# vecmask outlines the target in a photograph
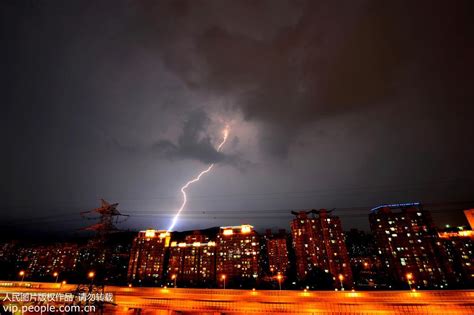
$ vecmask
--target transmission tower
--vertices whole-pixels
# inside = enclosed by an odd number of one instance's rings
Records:
[[[98,222],[94,224],[81,229],[87,231],[96,231],[98,239],[103,240],[108,235],[119,230],[115,225],[121,223],[128,219],[129,215],[125,215],[117,210],[118,203],[111,204],[101,198],[101,206],[92,210],[81,212],[81,216],[89,220],[98,220]]]

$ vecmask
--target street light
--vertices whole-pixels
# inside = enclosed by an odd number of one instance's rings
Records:
[[[279,285],[279,289],[281,292],[281,281],[283,277],[282,277],[281,273],[278,273],[277,277]]]
[[[19,275],[21,278],[21,282],[25,281],[24,280],[25,275],[25,271],[21,270],[19,273]]]
[[[88,274],[88,278],[91,279],[91,283],[90,281],[91,287],[95,276],[95,272],[94,271],[90,271]]]
[[[177,287],[176,282],[177,278],[176,274],[173,274],[171,278],[173,281],[174,279],[174,288],[176,288]]]
[[[341,291],[344,291],[343,283],[344,277],[342,274],[339,274],[338,278],[340,282],[341,286]]]
[[[411,273],[407,273],[406,276],[407,281],[410,291],[412,288],[412,281],[411,281],[413,278],[413,274]]]
[[[223,280],[223,284],[225,290],[226,288],[226,275],[222,275],[221,278]]]
[[[59,282],[58,281],[59,272],[58,274],[58,272],[54,272],[53,275],[55,278],[55,283]]]

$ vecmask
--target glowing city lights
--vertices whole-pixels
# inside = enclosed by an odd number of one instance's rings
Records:
[[[341,291],[344,291],[343,280],[344,282],[344,276],[343,274],[340,274],[339,273],[338,278],[340,282],[341,287]]]
[[[223,235],[232,235],[233,234],[233,230],[231,229],[226,229],[223,231]]]
[[[226,289],[226,275],[222,275],[221,278],[221,279],[223,282],[223,288]]]
[[[21,270],[19,273],[19,275],[21,278],[21,282],[23,282],[25,275],[26,274],[25,271]]]
[[[155,237],[155,230],[151,229],[149,229],[145,231],[145,235],[147,238],[151,238]]]
[[[170,234],[170,233],[167,232],[163,232],[159,234],[160,239],[161,238],[165,238],[171,235]]]
[[[250,233],[252,229],[253,228],[249,225],[242,225],[241,229],[241,233]]]

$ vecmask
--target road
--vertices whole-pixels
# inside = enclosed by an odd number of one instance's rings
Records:
[[[406,314],[425,315],[438,314],[449,315],[474,314],[474,291],[466,290],[418,291],[414,292],[406,291],[336,291],[263,291],[223,289],[192,289],[170,288],[153,288],[106,286],[104,292],[113,294],[115,305],[109,304],[105,305],[105,313],[118,314],[244,314],[365,314]],[[15,293],[65,293],[72,292],[76,289],[76,285],[64,285],[52,283],[14,282],[0,281],[0,301],[4,300],[5,296]]]

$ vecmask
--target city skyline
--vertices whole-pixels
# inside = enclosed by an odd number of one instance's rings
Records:
[[[79,284],[92,272],[99,283],[140,286],[175,286],[197,288],[245,288],[298,290],[303,288],[314,289],[356,289],[361,290],[471,288],[474,283],[474,262],[473,258],[474,234],[472,227],[435,227],[430,214],[419,202],[376,206],[368,215],[371,223],[371,234],[351,228],[343,232],[344,222],[330,210],[293,211],[294,219],[290,221],[291,229],[257,233],[252,225],[227,226],[183,232],[149,229],[138,232],[116,233],[112,230],[97,229],[95,236],[82,243],[69,242],[35,245],[30,242],[4,242],[0,247],[0,263],[4,266],[1,277],[6,280],[23,279],[42,281],[54,279]],[[464,212],[468,218],[474,209]],[[116,204],[105,204],[115,209]]]

